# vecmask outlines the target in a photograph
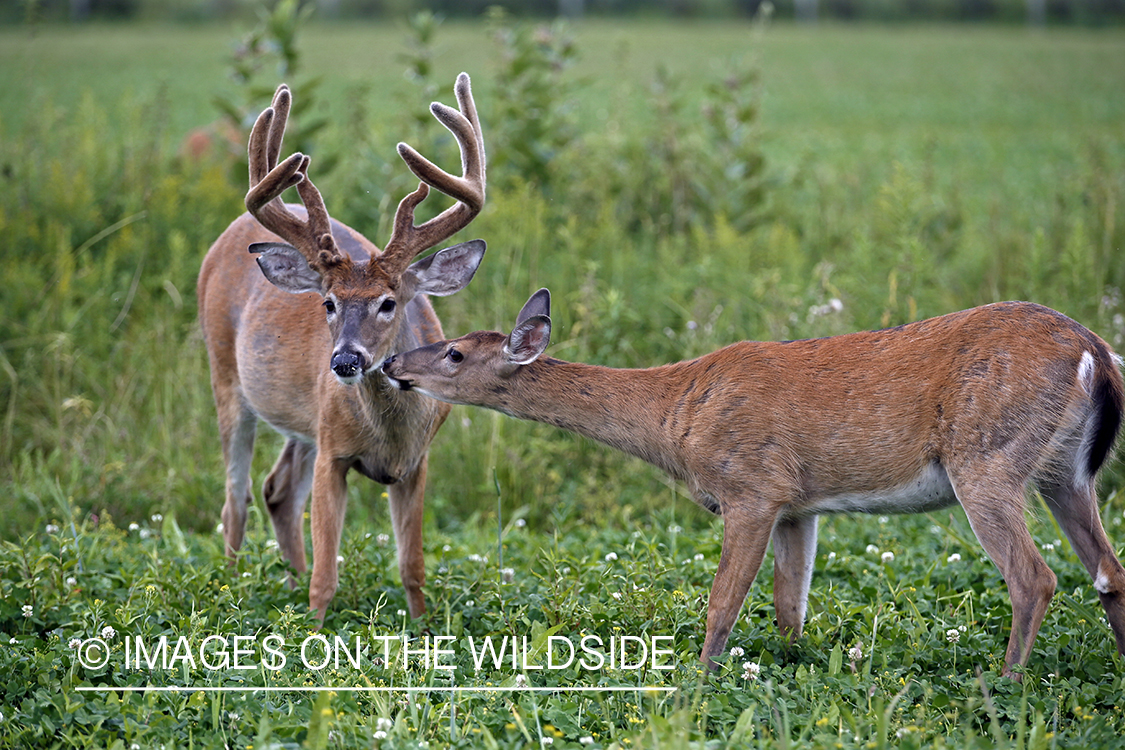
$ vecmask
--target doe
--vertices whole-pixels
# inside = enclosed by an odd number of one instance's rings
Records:
[[[646,369],[612,369],[542,357],[550,338],[549,293],[543,288],[529,299],[510,334],[477,332],[399,354],[382,365],[396,387],[453,403],[483,406],[576,432],[649,461],[687,485],[698,504],[724,519],[722,551],[708,604],[706,637],[701,658],[708,665],[721,654],[772,536],[774,555],[774,601],[779,629],[792,641],[801,634],[815,555],[818,514],[841,512],[925,512],[960,502],[976,535],[1007,583],[1014,613],[1004,673],[1026,662],[1057,582],[1035,545],[1024,520],[1025,488],[1034,481],[1092,578],[1121,653],[1125,656],[1125,572],[1099,521],[1094,477],[1110,453],[1121,422],[1125,394],[1118,359],[1100,337],[1060,313],[1032,303],[1010,302],[988,305],[890,329],[793,342],[739,342],[693,360]]]

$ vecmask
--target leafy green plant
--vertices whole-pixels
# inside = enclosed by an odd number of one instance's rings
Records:
[[[315,6],[298,0],[277,0],[272,9],[263,3],[256,8],[259,24],[242,38],[229,58],[231,79],[239,86],[236,94],[217,94],[212,102],[235,134],[234,141],[244,145],[258,113],[268,106],[278,84],[287,83],[293,92],[292,123],[286,134],[286,148],[305,153],[319,152],[315,144],[317,134],[329,123],[327,117],[310,115],[319,110],[317,92],[324,78],[318,76],[301,78],[301,52],[298,45],[298,35],[314,13]],[[322,176],[331,172],[339,158],[335,155],[318,153],[316,172]],[[244,179],[247,170],[244,147],[238,151],[239,158],[231,169],[235,179]]]
[[[566,188],[557,184],[556,163],[579,136],[575,128],[570,98],[574,86],[564,75],[576,56],[576,47],[563,24],[541,25],[513,22],[498,5],[488,11],[492,37],[500,55],[490,125],[492,181],[502,188],[516,181],[529,181],[545,191]]]

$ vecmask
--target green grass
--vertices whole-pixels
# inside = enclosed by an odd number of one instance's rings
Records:
[[[444,684],[434,670],[306,670],[291,656],[284,670],[124,670],[124,636],[281,635],[290,646],[309,636],[306,581],[291,592],[257,506],[245,555],[228,569],[215,531],[224,487],[206,361],[195,318],[193,285],[205,248],[240,211],[244,181],[225,160],[194,163],[176,157],[184,133],[217,119],[213,95],[237,93],[224,60],[241,30],[216,27],[101,26],[0,29],[0,260],[5,276],[0,301],[0,554],[0,638],[16,641],[0,653],[0,744],[15,746],[372,746],[380,717],[395,722],[381,746],[537,746],[544,735],[569,748],[588,735],[601,747],[1111,747],[1122,732],[1122,666],[1088,578],[1038,500],[1031,504],[1031,527],[1060,583],[1022,687],[998,678],[1011,613],[1003,583],[960,515],[824,520],[805,638],[787,653],[773,623],[768,559],[730,641],[746,653],[712,678],[695,667],[722,526],[683,497],[653,468],[552,429],[458,406],[433,446],[426,519],[428,619],[406,624],[392,549],[377,539],[390,528],[379,486],[357,478],[351,489],[343,581],[324,634],[454,635],[458,685],[514,684],[513,670],[472,671],[467,637],[592,633],[673,636],[674,671],[559,671],[553,685],[675,685],[674,695],[404,694],[88,694],[76,687],[150,684],[327,686]],[[554,294],[555,356],[618,366],[642,366],[695,356],[737,339],[817,336],[893,324],[999,299],[1026,298],[1061,309],[1124,350],[1125,158],[1122,33],[958,27],[775,26],[763,34],[746,23],[585,23],[570,28],[579,57],[539,98],[558,130],[530,137],[540,113],[497,113],[520,92],[498,84],[505,63],[483,24],[446,24],[438,31],[433,81],[445,102],[456,71],[471,72],[492,165],[488,204],[469,232],[490,242],[487,260],[467,291],[435,302],[448,334],[508,326],[529,292],[546,284]],[[318,140],[313,172],[333,215],[383,241],[395,201],[410,187],[393,145],[405,138],[447,165],[453,145],[409,120],[427,101],[402,75],[403,26],[315,25],[301,31],[302,77],[325,75],[315,100],[333,119]],[[761,108],[725,141],[705,117],[721,102],[712,85],[749,69],[761,82],[731,89]],[[113,626],[114,661],[104,670],[83,670],[67,642],[96,635]],[[1117,459],[1103,477],[1103,520],[1121,545],[1124,476]],[[528,136],[551,151],[540,186],[505,161]],[[253,473],[258,487],[281,443],[262,428]],[[742,678],[742,660],[762,665],[758,680]],[[844,301],[839,313],[813,314],[832,297]],[[333,172],[319,172],[331,154],[346,154]],[[497,557],[497,520],[505,527],[502,566]],[[851,665],[847,651],[861,641],[864,657]],[[895,554],[885,564],[867,545]]]

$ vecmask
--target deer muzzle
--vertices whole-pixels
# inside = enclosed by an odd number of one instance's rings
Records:
[[[367,363],[364,356],[355,350],[345,349],[334,353],[331,360],[330,367],[338,379],[345,384],[351,384],[359,381],[367,367]]]

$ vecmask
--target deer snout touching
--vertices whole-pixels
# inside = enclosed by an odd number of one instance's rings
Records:
[[[341,349],[333,353],[330,365],[333,372],[342,383],[351,384],[358,382],[369,367],[368,358],[361,352],[351,349]]]
[[[407,391],[412,389],[412,381],[399,379],[393,375],[393,370],[397,360],[397,355],[392,355],[385,360],[381,366],[381,370],[387,377],[391,384],[396,388],[403,391]]]

